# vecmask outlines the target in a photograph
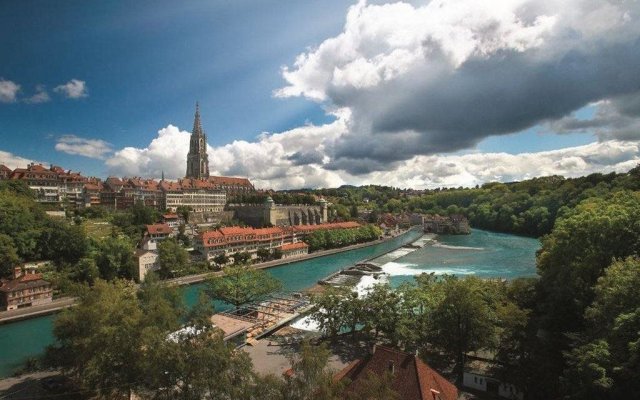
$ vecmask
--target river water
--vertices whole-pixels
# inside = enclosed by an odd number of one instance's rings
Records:
[[[391,283],[395,285],[406,280],[411,280],[414,275],[424,272],[445,273],[464,275],[475,274],[481,277],[501,277],[509,279],[524,276],[535,276],[535,253],[539,246],[539,241],[535,239],[477,230],[473,230],[472,235],[458,236],[440,236],[435,242],[420,249],[405,254],[384,266],[384,270],[391,275]],[[379,256],[395,248],[419,239],[421,232],[413,231],[387,242],[367,247],[272,268],[267,271],[282,282],[286,291],[298,291],[314,285],[317,281],[338,270],[348,267],[358,261]],[[42,354],[45,347],[53,343],[52,326],[56,315],[51,315],[8,324],[0,325],[0,377],[7,377],[28,358]],[[183,299],[188,306],[194,305],[204,284],[197,284],[183,288]],[[225,309],[226,305],[216,302],[215,306],[218,311]],[[404,252],[404,248],[395,251]]]

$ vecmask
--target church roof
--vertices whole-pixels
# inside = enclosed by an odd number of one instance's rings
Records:
[[[234,185],[248,187],[253,187],[249,179],[245,178],[231,177],[216,176],[212,176],[208,178],[211,183],[218,185]]]

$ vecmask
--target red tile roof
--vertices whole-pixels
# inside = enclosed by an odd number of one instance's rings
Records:
[[[249,240],[260,240],[262,236],[270,236],[270,238],[274,235],[280,238],[285,234],[285,230],[279,227],[263,228],[257,228],[233,226],[231,227],[222,227],[217,230],[204,232],[197,238],[202,241],[202,242],[205,247],[218,246],[228,242],[233,242]],[[223,242],[214,242],[210,243],[210,239],[223,239]],[[236,236],[240,236],[240,239],[235,239]]]
[[[285,244],[281,245],[279,248],[283,251],[290,251],[310,247],[304,242],[295,242],[297,243]]]
[[[390,348],[382,346],[377,346],[372,354],[361,360],[356,360],[333,377],[337,381],[346,378],[350,381],[345,391],[350,392],[355,391],[369,372],[379,376],[393,369],[392,389],[398,393],[403,400],[456,400],[458,396],[458,390],[454,385],[440,375],[415,355],[406,353]]]
[[[0,292],[11,292],[24,289],[50,285],[50,283],[42,279],[42,273],[33,273],[31,274],[25,274],[16,279],[6,280],[4,279],[0,280]]]
[[[300,225],[292,227],[295,232],[310,232],[319,230],[340,229],[346,229],[357,228],[361,226],[359,223],[352,221],[348,221],[346,222],[328,223],[313,225]]]
[[[84,185],[84,189],[89,190],[101,190],[103,189],[103,185],[100,183],[96,184],[90,183],[88,183]]]
[[[212,176],[208,178],[209,182],[210,182],[216,185],[234,185],[248,187],[254,187],[247,178],[228,177],[216,176]]]
[[[159,188],[164,191],[181,191],[182,189],[181,185],[177,182],[164,181],[160,181]]]
[[[166,224],[155,224],[151,225],[147,225],[147,232],[150,234],[168,234],[172,233],[172,229]]]
[[[179,218],[177,214],[173,214],[172,213],[168,214],[164,214],[163,216],[163,219],[167,220],[168,219],[177,219]]]

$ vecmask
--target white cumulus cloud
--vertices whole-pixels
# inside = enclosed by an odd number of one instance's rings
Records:
[[[35,104],[43,103],[47,102],[51,100],[49,95],[44,85],[37,85],[36,87],[36,91],[32,96],[27,98],[24,100],[26,103]]]
[[[59,137],[55,146],[56,150],[69,154],[82,156],[90,158],[100,159],[104,159],[106,155],[112,151],[112,145],[105,141],[100,139],[83,138],[73,135],[64,135]]]
[[[10,152],[0,150],[0,165],[4,165],[11,169],[20,168],[25,168],[29,164],[33,162],[45,164],[41,162],[37,162],[33,160],[16,155]]]
[[[518,132],[536,125],[560,119],[590,103],[640,93],[640,2],[601,0],[569,0],[560,2],[551,0],[434,0],[429,2],[372,4],[361,1],[349,9],[342,32],[299,55],[291,66],[284,67],[281,73],[287,84],[273,93],[277,97],[301,96],[320,103],[329,109],[346,108],[351,112],[348,131],[331,151],[329,168],[355,174],[383,171],[398,162],[409,160],[415,156],[446,153],[472,148],[485,137]],[[619,134],[598,132],[599,137],[622,138]],[[616,126],[607,126],[600,130],[615,130]]]
[[[86,82],[78,79],[71,79],[70,81],[64,84],[55,87],[54,91],[63,95],[68,98],[77,99],[88,96],[88,90],[86,84]]]
[[[8,103],[16,101],[17,94],[20,90],[20,85],[19,85],[12,81],[0,78],[0,102]]]

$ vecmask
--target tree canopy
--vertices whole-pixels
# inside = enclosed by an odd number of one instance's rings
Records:
[[[214,299],[226,302],[237,307],[244,304],[261,299],[268,295],[281,289],[282,283],[265,272],[246,265],[234,265],[223,268],[223,275],[214,277],[209,280],[207,286],[207,293]]]

